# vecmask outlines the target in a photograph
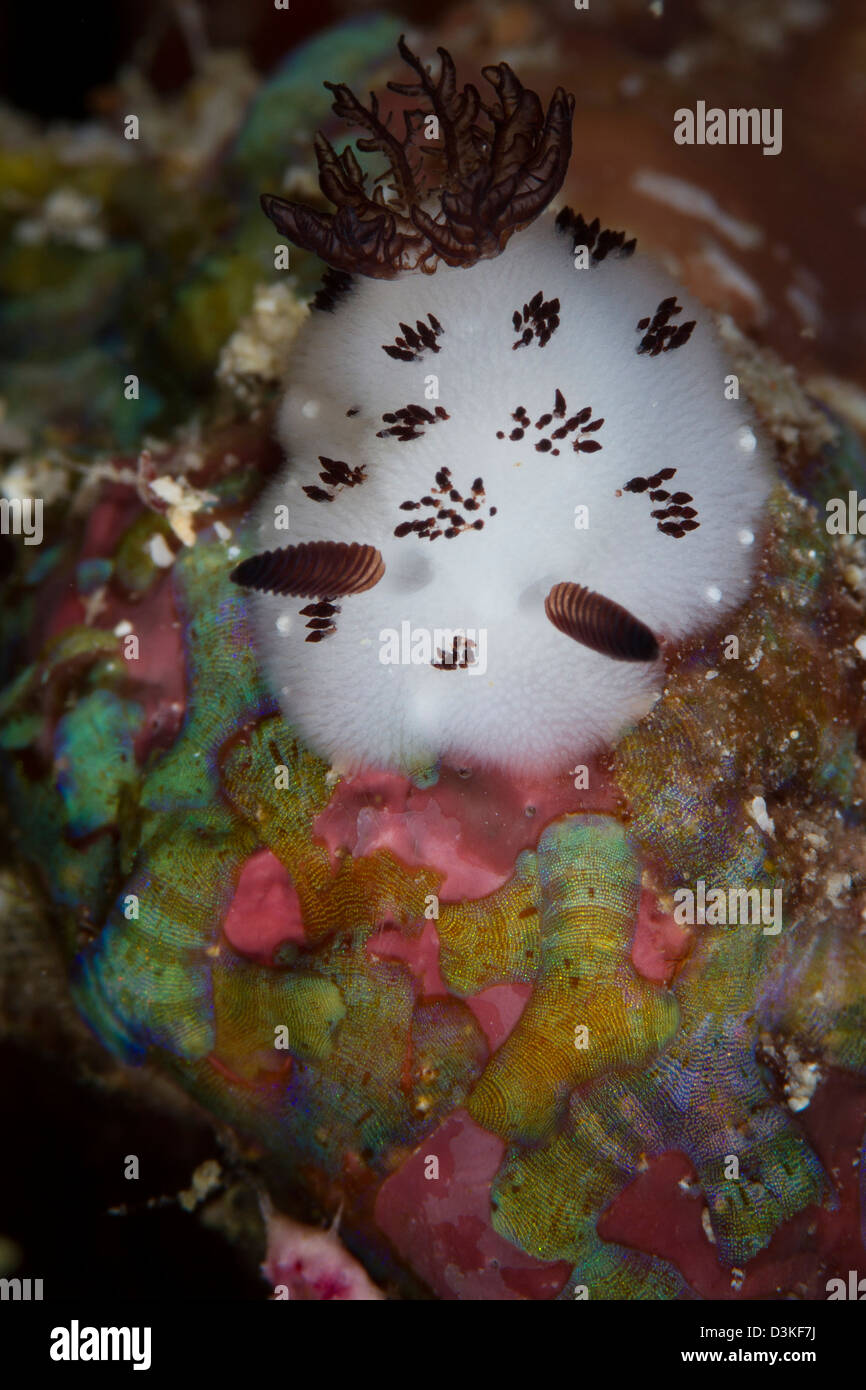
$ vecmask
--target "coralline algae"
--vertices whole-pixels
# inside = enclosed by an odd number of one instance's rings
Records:
[[[230,579],[242,518],[275,464],[268,415],[200,430],[190,468],[188,435],[157,454],[108,465],[83,535],[47,531],[50,549],[17,551],[3,627],[8,681],[0,697],[0,767],[17,854],[43,891],[65,942],[76,1004],[104,1044],[125,1061],[160,1068],[243,1137],[276,1206],[329,1222],[341,1208],[339,1237],[365,1267],[328,1265],[336,1233],[314,1239],[272,1213],[266,1275],[276,1287],[301,1249],[310,1268],[292,1297],[377,1297],[372,1278],[390,1295],[477,1299],[672,1298],[697,1295],[822,1297],[854,1198],[808,1123],[833,1077],[852,1085],[866,1070],[863,935],[857,897],[863,866],[860,637],[866,623],[853,543],[828,536],[823,520],[826,493],[864,485],[863,457],[854,435],[811,405],[770,354],[757,354],[728,326],[736,371],[781,460],[750,602],[672,657],[661,699],[607,756],[557,778],[444,768],[431,786],[379,770],[341,779],[298,738],[258,663],[248,599]],[[626,1217],[630,1194],[652,1189],[673,1162],[704,1213],[701,1258]],[[697,885],[782,892],[782,926],[677,921],[676,892]],[[262,180],[267,109],[297,98],[298,56],[257,102],[230,155],[250,180]],[[325,75],[351,77],[345,33],[306,56]],[[394,41],[388,25],[358,29],[378,55]],[[809,1257],[808,1220],[826,1234],[822,1254]],[[210,296],[214,282],[190,278],[184,296]],[[783,390],[791,408],[782,423],[773,413]]]

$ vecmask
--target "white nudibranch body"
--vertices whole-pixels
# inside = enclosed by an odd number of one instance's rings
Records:
[[[749,594],[762,513],[773,474],[750,408],[725,391],[728,364],[706,312],[641,254],[575,258],[574,217],[545,215],[510,239],[501,254],[467,267],[439,264],[431,276],[413,270],[387,280],[355,275],[314,310],[295,348],[278,427],[288,464],[256,504],[252,547],[308,557],[306,576],[282,593],[267,592],[246,570],[263,663],[288,719],[311,748],[343,770],[371,765],[408,771],[442,760],[455,766],[503,766],[518,772],[564,769],[613,740],[650,708],[662,686],[663,660],[657,647],[712,630]],[[354,593],[337,582],[338,542],[362,547]]]

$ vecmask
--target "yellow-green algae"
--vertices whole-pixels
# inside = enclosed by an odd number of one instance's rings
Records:
[[[620,825],[604,817],[567,817],[547,828],[541,836],[537,855],[522,857],[534,862],[539,924],[537,972],[533,992],[516,1026],[489,1063],[470,1100],[469,1111],[480,1125],[507,1138],[519,1134],[525,1142],[551,1138],[573,1089],[618,1066],[642,1064],[675,1034],[678,1016],[676,1002],[670,991],[639,978],[629,957],[640,891],[640,870]]]

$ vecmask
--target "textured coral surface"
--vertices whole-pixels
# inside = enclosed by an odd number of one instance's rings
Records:
[[[356,21],[293,53],[251,99],[251,75],[218,66],[199,77],[199,114],[216,88],[231,92],[226,130],[201,125],[202,148],[181,149],[163,132],[131,168],[121,143],[82,166],[81,183],[103,208],[94,245],[12,239],[0,272],[19,297],[1,313],[21,335],[29,364],[3,370],[21,432],[3,477],[7,496],[22,475],[47,498],[45,545],[16,545],[4,596],[0,765],[16,871],[45,904],[69,965],[75,1006],[116,1058],[166,1075],[223,1123],[275,1208],[340,1230],[306,1235],[270,1207],[266,1279],[302,1297],[521,1299],[825,1296],[827,1279],[864,1261],[858,1176],[866,1100],[862,687],[866,557],[861,540],[827,534],[824,502],[865,484],[856,390],[845,348],[805,338],[771,252],[777,233],[763,224],[747,264],[757,296],[740,303],[729,263],[710,253],[726,233],[640,197],[632,175],[672,148],[665,100],[737,87],[724,24],[680,73],[597,28],[567,38],[583,77],[573,184],[612,222],[670,250],[693,289],[720,310],[735,371],[775,449],[779,468],[752,598],[705,641],[676,652],[660,702],[580,781],[444,768],[431,786],[386,773],[340,778],[298,741],[257,665],[246,597],[229,579],[247,509],[275,465],[273,395],[321,267],[306,256],[275,284],[273,237],[254,204],[268,178],[309,179],[309,132],[327,116],[321,78],[382,87],[400,25],[381,17]],[[527,55],[520,76],[548,93],[570,65],[550,47],[550,27],[515,5],[436,34],[470,65],[493,45]],[[781,924],[676,921],[675,893],[697,885],[781,894]],[[34,218],[61,180],[62,140],[17,128],[5,171]],[[723,152],[709,183],[743,225],[764,215],[746,182],[727,179]],[[820,30],[817,86],[828,83],[856,24]],[[847,313],[828,269],[820,335]],[[804,167],[819,159],[793,117],[791,141]],[[142,376],[140,399],[122,404],[119,383],[133,369]],[[827,189],[833,206],[846,176],[844,143]],[[642,107],[618,89],[630,74],[648,89]],[[93,346],[69,353],[62,392],[54,375],[71,339]]]

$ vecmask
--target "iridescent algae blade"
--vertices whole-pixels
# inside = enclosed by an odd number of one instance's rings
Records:
[[[744,924],[702,929],[695,948],[677,982],[676,991],[682,1014],[682,1030],[669,1049],[637,1083],[636,1090],[664,1121],[669,1147],[682,1149],[693,1162],[706,1197],[720,1257],[740,1266],[766,1245],[779,1224],[804,1208],[827,1197],[830,1187],[822,1167],[791,1113],[779,1107],[755,1056],[759,1038],[761,984],[785,955],[784,927],[780,935],[766,935],[761,925]],[[764,886],[767,877],[754,877],[748,886]]]
[[[71,937],[82,903],[90,923],[108,911],[115,889],[117,851],[113,829],[128,795],[136,795],[138,775],[132,755],[132,732],[141,716],[140,706],[114,692],[128,683],[125,664],[118,659],[119,640],[113,633],[77,626],[48,642],[39,656],[0,696],[0,745],[8,755],[0,763],[0,769],[15,842],[29,848],[50,899],[63,910]],[[69,692],[81,682],[90,692],[58,720],[50,739],[57,774],[46,777],[37,771],[41,759],[27,754],[51,726],[55,709],[68,703]]]
[[[4,761],[2,771],[3,790],[14,821],[16,837],[39,845],[38,867],[53,904],[61,911],[67,941],[74,940],[75,920],[81,903],[85,903],[96,921],[109,910],[116,878],[116,846],[111,832],[96,835],[72,852],[65,837],[66,813],[62,799],[55,786],[30,778],[19,761]]]
[[[288,871],[300,904],[306,942],[298,963],[339,994],[341,1012],[324,1050],[316,1056],[290,1038],[291,1063],[283,1087],[271,1087],[258,1107],[247,1092],[235,1085],[230,1103],[204,1070],[199,1078],[213,1105],[239,1106],[250,1133],[264,1135],[285,1162],[314,1162],[335,1175],[349,1151],[357,1164],[376,1166],[390,1143],[410,1144],[464,1098],[488,1054],[483,1035],[467,1007],[456,1000],[420,1000],[407,968],[378,958],[368,948],[369,939],[389,920],[418,931],[428,895],[439,887],[439,875],[419,867],[407,868],[386,850],[356,859],[345,855],[334,871],[326,848],[311,837],[311,818],[328,800],[322,765],[299,745],[279,717],[264,722],[228,752],[222,771],[226,798]],[[263,1060],[243,1056],[251,1038],[265,1038],[266,1019],[271,1028],[290,1021],[274,1008],[228,998],[234,981],[225,979],[226,1009],[260,1013],[261,1033],[224,1032],[220,999],[217,1007],[218,1051],[233,1073],[251,1076]],[[221,1043],[231,1044],[235,1050],[224,1055]]]
[[[440,903],[437,927],[440,943],[440,970],[449,988],[459,995],[471,995],[494,984],[532,981],[538,972],[540,933],[538,902],[537,857],[534,852],[525,851],[517,857],[513,877],[500,888],[483,898],[454,904]]]
[[[334,1041],[334,1033],[346,1013],[339,987],[317,974],[298,970],[276,970],[251,963],[222,948],[213,963],[214,1056],[235,1076],[248,1081],[283,1070],[288,1059],[321,1060],[330,1056]]]
[[[328,1045],[317,1058],[294,1051],[252,1054],[250,1048],[261,1039],[234,1035],[245,1056],[221,1055],[182,1067],[173,1054],[161,1059],[209,1109],[264,1146],[263,1166],[276,1181],[317,1171],[319,1184],[349,1176],[355,1187],[369,1184],[372,1174],[393,1171],[396,1153],[404,1155],[464,1100],[488,1053],[483,1033],[465,1004],[451,999],[422,999],[406,966],[378,959],[367,950],[367,933],[348,935],[310,951],[308,965],[322,981],[339,992],[343,1014],[333,1028]],[[272,1026],[288,1020],[277,1008],[270,1016]],[[218,1036],[231,1042],[217,1019]]]
[[[628,1171],[610,1151],[615,1147],[603,1123],[592,1123],[596,1116],[588,1114],[585,1142],[579,1145],[576,1139],[585,1137],[577,1127],[569,1134],[561,1134],[540,1149],[509,1149],[496,1177],[491,1195],[494,1229],[525,1251],[542,1260],[570,1260],[575,1268],[559,1299],[673,1299],[687,1290],[679,1271],[664,1260],[601,1239],[596,1228],[600,1213],[627,1181]]]
[[[850,799],[854,749],[852,721],[861,697],[844,648],[826,648],[819,636],[827,619],[827,595],[843,584],[834,572],[829,539],[803,502],[785,486],[779,486],[770,497],[771,525],[758,584],[748,606],[732,620],[730,632],[705,651],[684,656],[676,675],[676,694],[667,694],[641,723],[621,739],[614,753],[613,775],[629,802],[629,833],[645,859],[659,867],[672,886],[704,878],[707,886],[743,883],[766,855],[763,839],[747,816],[743,789],[754,784],[766,795],[793,785]],[[801,868],[795,840],[775,844],[778,875],[794,882]]]
[[[507,1138],[519,1135],[526,1143],[551,1136],[575,1087],[616,1067],[642,1063],[673,1037],[678,1021],[677,1003],[669,990],[639,978],[631,962],[631,948],[640,892],[640,869],[621,825],[607,817],[566,816],[550,825],[541,836],[536,862],[541,929],[539,970],[533,993],[512,1033],[490,1061],[470,1100],[469,1111],[480,1125]]]
[[[755,1058],[759,1027],[754,986],[785,947],[758,926],[704,928],[674,988],[681,1011],[681,1029],[645,1071],[601,1078],[571,1095],[567,1131],[543,1149],[524,1147],[521,1134],[499,1173],[494,1187],[495,1223],[501,1233],[534,1254],[576,1260],[575,1281],[590,1284],[596,1276],[596,1224],[604,1209],[651,1158],[672,1149],[688,1155],[706,1197],[720,1260],[741,1267],[767,1244],[780,1223],[828,1195],[828,1179],[794,1119],[778,1106]],[[541,1221],[557,1189],[564,1193],[553,1221]]]
[[[72,991],[79,1008],[106,1045],[130,1060],[137,1060],[151,1047],[167,1049],[188,1060],[208,1054],[214,1045],[211,952],[231,898],[242,858],[254,849],[254,841],[245,827],[225,829],[224,814],[216,812],[210,825],[202,812],[193,824],[188,813],[176,817],[162,816],[159,833],[153,833],[97,939],[78,956],[72,973]]]
[[[186,552],[175,564],[178,608],[186,619],[187,713],[178,743],[145,775],[136,810],[123,838],[133,841],[140,822],[140,843],[131,874],[97,939],[76,959],[72,985],[77,1004],[107,1045],[129,1057],[140,1056],[149,1046],[175,1050],[185,1059],[205,1055],[214,1045],[210,950],[214,947],[242,862],[256,844],[250,828],[235,819],[220,801],[217,762],[222,744],[271,703],[261,688],[245,606],[227,577],[222,545],[200,545]]]
[[[157,763],[144,782],[141,799],[142,810],[154,812],[211,807],[220,792],[219,760],[227,743],[238,736],[238,732],[275,709],[275,700],[264,688],[254,653],[254,637],[245,599],[228,578],[224,547],[218,544],[199,544],[175,561],[174,572],[177,605],[185,637],[187,676],[186,713],[181,734],[171,751]]]
[[[842,646],[827,648],[819,643],[834,562],[826,537],[814,524],[807,507],[783,486],[771,498],[772,527],[758,589],[723,647],[691,656],[678,678],[677,693],[661,700],[636,732],[625,735],[614,755],[615,776],[629,800],[630,832],[665,894],[678,885],[759,890],[779,886],[785,908],[782,931],[767,935],[760,926],[696,927],[696,947],[675,988],[683,1014],[682,1032],[640,1084],[653,1087],[646,1100],[665,1120],[666,1143],[689,1153],[704,1188],[721,1258],[741,1265],[767,1244],[778,1224],[829,1193],[828,1178],[787,1108],[781,1108],[754,1056],[765,1030],[831,1062],[862,1072],[864,1064],[862,985],[863,953],[837,916],[808,909],[809,867],[802,833],[760,830],[748,819],[745,787],[790,801],[795,792],[824,824],[843,825],[842,813],[833,814],[834,798],[850,803],[855,764],[849,667]]]
[[[367,929],[388,919],[404,923],[423,921],[426,897],[439,887],[439,876],[422,868],[406,869],[386,850],[356,861],[346,855],[334,873],[326,847],[312,838],[312,819],[328,803],[331,793],[325,779],[325,765],[298,742],[280,716],[264,720],[244,741],[229,748],[222,769],[224,794],[237,812],[255,829],[257,836],[286,867],[299,898],[306,937],[315,943],[339,930]]]
[[[862,1075],[866,1072],[866,941],[859,918],[844,910],[828,911],[823,932],[809,941],[800,930],[790,940],[784,967],[774,970],[762,997],[759,1012],[761,1024],[776,1037],[792,1039],[800,1056],[819,1057],[826,1063]]]
[[[54,753],[57,769],[57,787],[65,804],[67,832],[71,839],[78,840],[116,823],[122,801],[128,790],[137,791],[139,776],[135,761],[133,740],[142,718],[142,707],[135,702],[122,700],[110,690],[97,690],[82,699],[58,721],[54,736]],[[82,746],[87,748],[87,755],[82,757]]]

